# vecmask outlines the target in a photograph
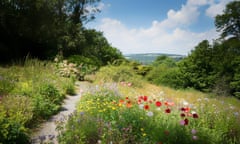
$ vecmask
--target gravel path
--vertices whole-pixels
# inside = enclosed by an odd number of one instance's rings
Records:
[[[67,96],[62,106],[62,110],[57,114],[53,116],[48,120],[42,124],[41,123],[40,127],[36,129],[33,133],[31,137],[31,143],[34,144],[49,143],[54,144],[58,144],[57,139],[58,132],[56,130],[56,122],[59,121],[63,121],[63,119],[66,123],[66,118],[72,113],[75,111],[77,102],[79,101],[83,93],[84,93],[91,89],[91,85],[87,82],[79,82],[75,84],[79,87],[78,88],[77,95],[73,96]]]

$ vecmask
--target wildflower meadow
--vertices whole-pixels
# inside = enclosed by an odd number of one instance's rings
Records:
[[[207,97],[196,96],[196,99],[186,99],[176,96],[173,97],[171,92],[164,88],[156,87],[150,95],[139,94],[144,91],[149,94],[149,87],[153,85],[147,84],[141,88],[135,88],[128,82],[120,82],[107,85],[98,85],[88,93],[83,96],[78,104],[77,111],[69,117],[68,123],[64,126],[59,121],[59,143],[64,144],[70,143],[87,144],[144,144],[177,144],[175,143],[186,144],[236,144],[240,142],[240,125],[239,109],[231,104],[213,98]],[[193,92],[182,92],[184,94],[189,95]],[[179,93],[180,97],[182,93]]]

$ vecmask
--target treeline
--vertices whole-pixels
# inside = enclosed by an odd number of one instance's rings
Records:
[[[91,58],[91,61],[97,61],[97,65],[103,65],[115,59],[122,58],[122,55],[120,51],[110,45],[102,33],[92,29],[86,29],[84,25],[95,18],[96,13],[101,12],[97,7],[100,0],[0,0],[0,62],[7,62],[20,59],[28,56],[41,59],[51,59],[58,54],[64,57],[68,57],[72,55],[79,55],[83,57]]]
[[[213,44],[206,40],[200,42],[190,54],[182,60],[178,62],[176,62],[169,58],[163,56],[158,58],[152,65],[152,69],[146,76],[148,80],[156,84],[163,84],[177,88],[192,88],[203,91],[208,92],[213,92],[219,95],[233,95],[240,98],[240,1],[233,1],[227,5],[222,15],[218,15],[215,19],[215,23],[217,30],[221,33],[221,37],[213,42]]]

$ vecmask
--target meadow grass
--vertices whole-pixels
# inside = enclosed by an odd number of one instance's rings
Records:
[[[36,59],[27,59],[23,62],[17,62],[9,66],[0,67],[0,138],[1,136],[0,143],[28,143],[29,139],[30,129],[34,128],[43,120],[48,118],[59,110],[62,101],[67,93],[74,93],[74,81],[68,78],[61,77],[57,73],[56,65],[48,61],[40,61]]]
[[[60,143],[74,143],[74,142],[82,144],[99,143],[107,144],[111,143],[116,144],[123,144],[127,143],[140,144],[157,144],[174,144],[178,143],[189,144],[216,144],[221,143],[232,144],[236,144],[240,142],[240,131],[239,100],[229,97],[216,97],[190,89],[191,90],[176,90],[166,87],[153,85],[146,82],[140,87],[134,87],[123,82],[113,83],[101,83],[96,82],[97,86],[97,90],[83,96],[77,107],[78,109],[75,114],[70,117],[70,120],[66,126],[66,131],[62,131],[59,140]],[[162,104],[157,106],[157,102]],[[86,123],[92,126],[85,125]]]

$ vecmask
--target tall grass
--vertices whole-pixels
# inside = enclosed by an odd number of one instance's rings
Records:
[[[62,101],[68,91],[69,87],[68,88],[67,84],[72,85],[74,81],[68,78],[60,77],[56,72],[56,68],[54,64],[50,62],[46,62],[35,59],[26,59],[23,63],[21,62],[14,63],[12,66],[0,67],[0,121],[0,143],[28,143],[30,130],[29,128],[34,128],[36,124],[44,119],[46,119],[59,110]]]
[[[99,91],[94,92],[83,96],[78,106],[78,110],[75,114],[71,115],[68,123],[60,135],[59,142],[63,144],[68,143],[90,144],[91,143],[104,143],[123,144],[127,143],[140,144],[158,143],[175,144],[177,143],[190,144],[236,144],[240,143],[240,109],[239,100],[228,97],[214,97],[211,95],[193,90],[176,90],[162,86],[157,86],[144,82],[141,87],[135,87],[121,82],[112,80],[112,75],[106,72],[100,71],[100,79],[106,77],[111,80],[104,80],[105,84],[101,84],[99,81],[95,82]],[[132,79],[139,80],[133,74]],[[108,67],[110,71],[117,68],[112,69]],[[104,87],[103,91],[100,87]],[[119,72],[114,71],[115,74]]]

